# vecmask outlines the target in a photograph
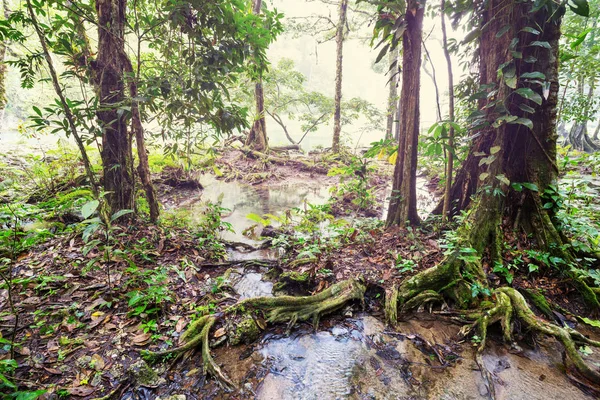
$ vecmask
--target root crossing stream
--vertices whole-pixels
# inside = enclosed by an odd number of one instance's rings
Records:
[[[241,398],[271,400],[288,399],[310,400],[315,399],[486,399],[489,395],[475,360],[475,346],[469,341],[455,342],[460,327],[429,314],[400,323],[393,331],[376,318],[346,307],[337,315],[323,320],[317,332],[307,323],[298,324],[289,336],[284,333],[285,327],[276,327],[265,331],[255,343],[230,347],[222,346],[213,350],[215,360],[241,390],[235,393],[224,392],[213,379],[204,377],[195,355],[165,372],[168,384],[153,389],[140,387],[124,394],[125,399],[234,399]],[[541,337],[536,348],[527,348],[515,355],[502,346],[490,343],[483,356],[486,367],[494,375],[497,399],[586,399],[591,398],[572,384],[562,368],[562,355],[557,342]],[[307,203],[324,204],[329,197],[327,187],[302,184],[266,188],[208,179],[203,179],[204,190],[199,198],[192,198],[183,205],[199,216],[203,201],[219,202],[231,211],[224,219],[233,225],[236,233],[225,232],[223,239],[254,244],[259,242],[240,234],[255,223],[245,217],[250,214],[279,214]],[[257,296],[272,296],[273,284],[264,276],[265,270],[237,268],[229,275],[230,283],[241,299]],[[254,253],[230,252],[230,259],[274,259],[278,254],[262,250]],[[428,195],[423,183],[420,192],[421,211],[426,213],[435,205],[435,198]]]

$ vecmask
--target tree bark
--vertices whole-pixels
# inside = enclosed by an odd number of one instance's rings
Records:
[[[600,120],[599,120],[595,130],[592,137],[592,140],[597,141],[599,139],[600,129]]]
[[[255,86],[256,118],[250,131],[246,141],[246,145],[257,151],[263,152],[267,150],[268,144],[265,115],[264,98],[264,91],[262,81],[262,76],[259,76]],[[254,0],[253,12],[256,16],[261,14],[262,0]]]
[[[414,1],[410,1],[407,5],[407,11],[405,15],[406,30],[403,35],[402,76],[401,102],[399,123],[400,127],[398,153],[394,173],[392,193],[386,222],[387,226],[395,225],[418,224],[420,220],[417,212],[416,199],[417,150],[420,125],[420,98],[420,81],[421,59],[422,28],[425,4]]]
[[[589,116],[591,107],[587,105],[583,111],[584,120],[581,122],[575,122],[569,132],[568,141],[574,149],[591,153],[596,151],[599,148],[589,136],[587,128],[587,123]],[[592,81],[588,89],[587,100],[588,104],[591,102],[594,94],[594,82]],[[578,83],[578,92],[581,97],[584,93],[584,81],[583,77],[580,77]]]
[[[388,107],[387,114],[387,122],[385,138],[387,140],[391,140],[393,136],[394,124],[398,103],[398,98],[397,91],[399,70],[398,68],[399,54],[397,49],[389,52],[390,72],[392,75],[389,81]]]
[[[125,62],[123,58],[125,42],[126,0],[96,0],[96,8],[98,19],[98,52],[95,64],[96,76],[96,85],[98,93],[99,105],[97,116],[103,131],[101,154],[104,174],[104,185],[107,200],[111,213],[126,209],[134,210],[134,182],[132,148],[132,137],[127,128],[127,114],[125,110],[125,84],[124,80]]]
[[[348,0],[340,0],[339,19],[336,32],[336,66],[335,85],[334,108],[334,128],[332,146],[333,153],[339,153],[340,149],[341,123],[341,110],[342,88],[343,56],[343,52],[344,30],[346,23]]]
[[[452,200],[456,202],[456,210],[468,207],[472,195],[481,187],[477,208],[481,210],[476,220],[479,225],[488,225],[488,229],[496,229],[490,221],[507,222],[516,229],[520,228],[536,237],[541,248],[550,245],[550,238],[560,244],[561,238],[550,222],[548,211],[542,208],[540,195],[555,181],[558,174],[556,162],[556,144],[557,140],[556,125],[558,94],[558,42],[560,35],[560,22],[553,19],[543,10],[532,15],[529,11],[530,3],[514,3],[510,0],[491,0],[484,12],[482,25],[487,24],[480,39],[480,85],[498,85],[498,68],[503,64],[512,60],[515,65],[517,78],[525,73],[542,72],[550,84],[549,92],[540,105],[515,94],[503,82],[499,83],[496,99],[506,98],[504,105],[512,116],[531,119],[533,130],[521,124],[504,124],[497,128],[489,126],[481,130],[451,190]],[[515,191],[510,185],[506,185],[507,180],[511,183],[529,182],[537,185],[538,190]],[[479,108],[486,110],[487,118],[490,123],[496,119],[495,107],[487,107],[491,99],[481,99]],[[513,37],[520,39],[516,51],[522,52],[522,58],[512,58],[511,53],[497,50],[508,48]],[[538,37],[522,29],[535,23],[543,30]],[[519,80],[518,87],[540,92],[539,86]],[[527,45],[534,40],[548,42],[552,49]],[[508,33],[496,38],[496,34],[507,24],[513,27]],[[527,113],[518,106],[521,102],[535,109],[534,113]],[[494,233],[489,231],[479,234],[481,241],[485,242]],[[481,163],[482,157],[494,157],[490,163]],[[534,63],[524,62],[529,57],[534,57],[538,60]]]
[[[445,0],[441,0],[441,21],[443,45],[443,49],[447,64],[448,82],[449,114],[449,120],[453,123],[455,119],[454,100],[453,73],[451,57],[448,48],[446,27],[445,18]],[[448,216],[450,207],[450,194],[452,185],[453,173],[454,151],[454,127],[450,125],[448,132],[448,147],[446,165],[446,179],[443,202],[443,208],[442,215],[445,220]]]

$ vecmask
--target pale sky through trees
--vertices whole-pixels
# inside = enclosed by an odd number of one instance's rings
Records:
[[[333,97],[335,66],[335,42],[331,41],[318,45],[316,35],[305,35],[294,39],[290,33],[285,33],[269,49],[269,61],[274,65],[282,58],[289,58],[294,60],[297,69],[307,76],[309,88]],[[361,97],[371,102],[384,112],[387,104],[388,88],[386,84],[390,76],[384,74],[388,69],[386,56],[376,70],[385,72],[375,72],[373,65],[379,51],[371,49],[367,41],[351,38],[344,43],[343,95],[345,100],[355,97]],[[446,113],[447,93],[447,80],[446,63],[441,46],[440,20],[438,15],[435,20],[426,17],[424,25],[424,36],[429,35],[426,45],[434,63],[442,104],[442,114]],[[273,0],[272,5],[288,19],[316,15],[331,16],[332,20],[337,20],[337,7],[324,4],[318,1],[288,0]],[[436,120],[435,89],[431,78],[423,72],[421,87],[421,128],[426,131]],[[348,140],[349,133],[353,148],[361,135],[360,145],[366,145],[384,137],[384,131],[373,132],[363,129],[364,123],[359,122],[341,129]],[[303,143],[303,147],[308,148],[318,145],[328,147],[331,143],[333,128],[331,123],[309,134]],[[272,120],[268,126],[271,144],[288,144],[282,131]],[[297,135],[300,130],[300,123],[291,120],[288,129]],[[371,37],[373,26],[365,26],[360,33],[361,38]],[[456,76],[460,76],[458,62],[453,63]],[[426,68],[431,72],[431,66],[427,61]]]

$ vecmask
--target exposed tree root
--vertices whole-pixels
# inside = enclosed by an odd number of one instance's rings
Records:
[[[157,361],[166,357],[178,356],[201,345],[204,371],[217,379],[224,389],[229,390],[235,387],[232,381],[225,375],[214,361],[210,353],[209,338],[210,330],[219,319],[236,316],[235,314],[261,311],[265,313],[267,322],[276,323],[288,323],[288,331],[298,321],[312,321],[316,330],[321,316],[331,313],[339,309],[352,300],[359,300],[363,301],[366,288],[359,280],[351,279],[337,283],[320,293],[310,296],[298,297],[290,296],[268,297],[261,297],[246,299],[231,306],[221,313],[205,316],[189,324],[181,339],[184,344],[175,348],[157,352],[145,350],[140,353],[147,361]]]

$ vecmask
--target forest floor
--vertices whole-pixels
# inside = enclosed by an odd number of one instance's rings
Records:
[[[190,175],[166,168],[156,175],[163,202],[171,208],[162,226],[149,226],[142,222],[97,232],[85,241],[79,224],[40,239],[13,259],[15,315],[8,310],[7,290],[0,291],[0,330],[6,339],[16,324],[16,381],[22,389],[45,389],[44,398],[99,398],[105,396],[130,399],[267,398],[484,398],[488,395],[473,359],[477,336],[467,340],[458,335],[457,315],[446,304],[404,316],[393,329],[383,324],[383,299],[392,286],[443,260],[448,228],[429,221],[416,229],[383,229],[380,220],[362,216],[379,216],[390,177],[387,171],[372,173],[361,188],[360,164],[329,177],[323,165],[332,162],[312,157],[287,162],[246,158],[241,151],[227,153],[217,161],[212,182],[203,175]],[[335,283],[362,275],[367,287],[365,304],[350,304],[335,315],[323,320],[316,334],[308,323],[299,323],[289,336],[283,326],[269,327],[252,342],[235,346],[226,345],[225,326],[217,325],[211,335],[216,360],[239,388],[231,394],[223,391],[213,379],[204,377],[199,355],[157,366],[153,372],[140,358],[140,349],[162,349],[175,346],[188,323],[207,313],[218,313],[241,298],[275,294],[309,295],[320,292]],[[501,388],[500,398],[591,398],[589,386],[571,386],[579,380],[563,363],[561,352],[555,341],[517,331],[521,349],[510,349],[493,342],[485,357]],[[599,333],[582,323],[581,317],[595,317],[561,276],[548,269],[533,274],[524,269],[514,269],[511,285],[526,294],[530,288],[541,289],[553,306],[550,316],[533,307],[539,315],[579,329],[597,339]],[[244,217],[249,210],[259,215],[281,212],[258,223],[252,241],[241,236],[242,229],[233,220],[234,235],[226,223],[235,211]],[[332,203],[320,192],[321,204],[306,205],[311,193],[297,197],[298,186],[336,187]],[[513,250],[507,252],[507,260],[520,257],[527,241],[507,238]],[[210,192],[226,209],[211,207],[195,208],[192,198],[207,201]],[[493,285],[505,284],[507,277],[486,266]],[[296,196],[283,197],[276,187],[291,187]],[[359,211],[357,205],[365,199],[374,207]],[[600,364],[600,357],[589,350],[588,360]],[[500,343],[501,333],[494,330],[489,334]],[[284,208],[297,208],[286,220]],[[236,199],[227,205],[228,192]],[[0,356],[9,356],[4,348]]]

